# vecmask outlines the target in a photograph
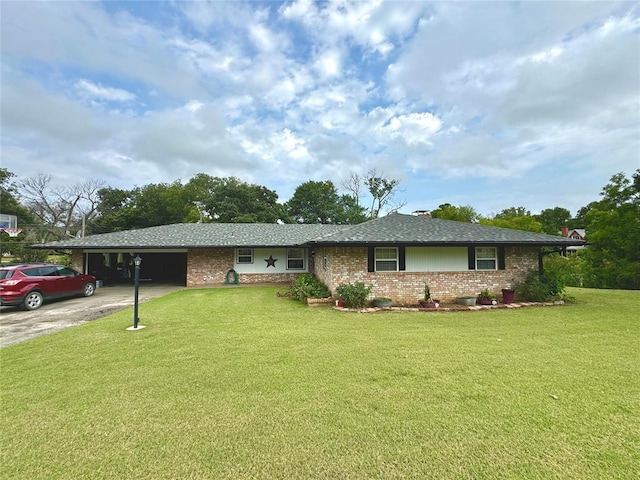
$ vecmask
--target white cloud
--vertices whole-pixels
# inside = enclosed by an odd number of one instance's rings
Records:
[[[279,13],[287,20],[300,22],[324,43],[330,45],[340,44],[344,40],[351,41],[369,51],[385,55],[394,49],[394,40],[404,40],[413,30],[418,20],[431,7],[425,2],[403,2],[400,9],[391,2],[384,2],[380,0],[360,1],[335,1],[324,3],[319,7],[316,3],[305,0],[299,0],[279,8]]]
[[[118,102],[128,102],[133,101],[137,96],[123,89],[102,86],[85,79],[81,79],[75,83],[75,87],[79,92],[83,96],[94,99]]]
[[[432,114],[428,113],[413,113],[402,115],[394,116],[385,124],[376,128],[377,132],[381,135],[393,138],[400,138],[410,145],[421,144],[431,145],[430,140],[437,131],[442,127],[442,121]]]
[[[324,79],[341,76],[342,70],[342,62],[340,53],[336,50],[332,50],[325,52],[318,57],[315,64],[315,69],[320,76]]]

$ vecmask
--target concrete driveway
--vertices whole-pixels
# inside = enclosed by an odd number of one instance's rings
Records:
[[[45,302],[42,307],[34,311],[23,311],[15,307],[0,306],[0,347],[4,347],[22,342],[38,336],[52,333],[72,326],[79,325],[100,318],[117,311],[133,306],[134,300],[134,285],[115,285],[96,289],[95,295],[88,297],[79,297]],[[142,283],[139,289],[139,303],[158,297],[186,287],[171,285],[158,285]]]

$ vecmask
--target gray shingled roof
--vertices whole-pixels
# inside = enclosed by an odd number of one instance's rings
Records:
[[[35,245],[32,247],[39,248],[71,249],[78,248],[160,248],[219,247],[257,247],[298,246],[324,235],[332,233],[346,227],[333,225],[234,223],[209,223],[207,224],[176,224],[87,236],[79,239],[71,239]]]
[[[357,225],[260,224],[256,223],[240,224],[213,223],[207,224],[177,224],[88,236],[84,238],[58,241],[32,246],[38,248],[72,249],[77,248],[182,248],[215,247],[274,247],[307,245],[314,246],[344,244],[356,245],[373,244],[441,245],[462,244],[511,244],[561,246],[583,245],[583,242],[562,237],[523,231],[395,213]]]
[[[343,244],[407,244],[412,245],[428,244],[432,245],[469,244],[515,244],[560,246],[579,245],[583,243],[562,237],[511,229],[438,219],[421,216],[394,213],[380,218],[344,229],[315,240],[309,242],[318,245]]]

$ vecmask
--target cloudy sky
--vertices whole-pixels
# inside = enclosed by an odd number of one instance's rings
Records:
[[[2,165],[21,179],[40,173],[50,174],[57,183],[73,183],[86,179],[102,179],[111,187],[128,189],[149,183],[187,181],[196,173],[234,177],[275,190],[285,202],[297,186],[309,180],[333,180],[337,187],[349,175],[375,169],[401,181],[402,212],[436,208],[439,204],[470,205],[486,216],[512,206],[524,206],[536,214],[544,208],[565,207],[573,212],[595,199],[612,174],[640,169],[640,8],[638,2],[403,2],[399,1],[183,2],[47,2],[1,1],[1,133]]]

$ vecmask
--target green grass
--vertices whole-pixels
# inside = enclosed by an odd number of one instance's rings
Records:
[[[633,479],[640,478],[640,292],[570,289],[578,303],[566,306],[451,313],[342,313],[329,308],[311,308],[275,295],[277,288],[184,290],[139,306],[144,331],[130,332],[131,310],[1,350],[0,477],[15,479],[165,479],[448,478]]]

